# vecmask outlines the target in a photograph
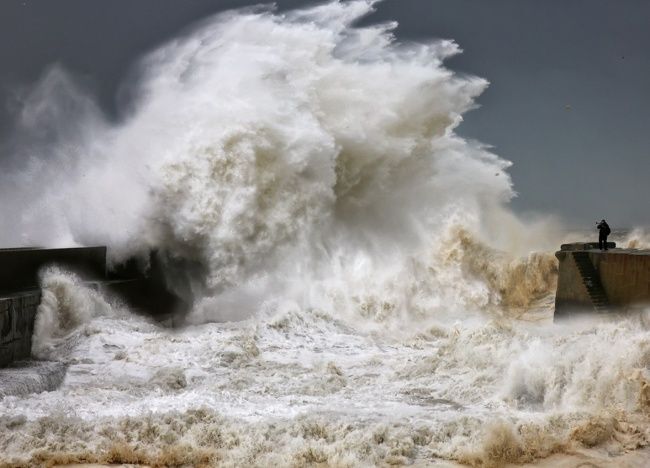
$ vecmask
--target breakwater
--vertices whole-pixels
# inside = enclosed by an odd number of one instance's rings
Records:
[[[0,298],[0,367],[4,367],[14,361],[29,358],[31,353],[31,338],[33,331],[37,307],[40,302],[40,291],[36,290],[6,295]]]
[[[614,243],[608,243],[609,250],[601,251],[596,243],[574,243],[562,245],[556,256],[559,261],[559,274],[555,305],[555,318],[561,317],[582,311],[595,311],[601,313],[643,307],[650,304],[650,250],[616,249]]]
[[[125,301],[134,311],[144,313],[170,322],[170,317],[185,306],[177,296],[168,291],[157,258],[152,256],[146,269],[140,268],[134,260],[125,263],[109,271],[107,267],[107,249],[103,246],[91,247],[54,249],[30,248],[0,249],[0,332],[0,367],[4,367],[15,361],[30,359],[31,353],[32,337],[37,309],[41,299],[41,292],[39,286],[39,272],[47,266],[56,265],[79,275],[87,285],[110,295],[114,295]]]

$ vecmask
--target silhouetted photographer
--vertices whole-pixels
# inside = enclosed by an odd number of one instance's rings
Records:
[[[608,250],[607,245],[607,238],[611,231],[610,227],[604,219],[599,223],[597,223],[597,228],[599,231],[599,250]]]

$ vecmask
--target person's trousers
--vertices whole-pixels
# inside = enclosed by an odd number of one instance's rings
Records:
[[[601,234],[600,236],[599,234],[599,249],[602,250],[608,250],[607,247],[607,235],[605,235]]]

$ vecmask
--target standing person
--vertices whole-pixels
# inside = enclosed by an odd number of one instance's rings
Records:
[[[607,245],[607,238],[611,231],[610,227],[604,219],[599,223],[597,224],[597,228],[599,231],[599,250],[608,250]]]

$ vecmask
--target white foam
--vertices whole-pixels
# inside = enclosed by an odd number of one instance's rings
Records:
[[[391,32],[394,24],[353,28],[354,21],[372,10],[372,2],[358,1],[325,5],[282,15],[263,10],[235,12],[211,18],[184,36],[166,44],[141,61],[132,112],[119,124],[110,126],[62,68],[53,69],[28,99],[21,121],[23,134],[54,135],[42,148],[29,146],[32,164],[2,176],[7,202],[0,210],[16,209],[23,213],[19,226],[0,235],[24,234],[20,242],[44,245],[79,244],[108,244],[112,262],[156,248],[169,263],[170,281],[189,301],[201,302],[191,320],[195,322],[249,317],[271,301],[291,299],[304,308],[325,307],[331,295],[354,296],[356,290],[344,291],[345,284],[360,284],[374,296],[390,282],[395,296],[411,296],[412,283],[400,284],[402,275],[415,276],[413,262],[435,271],[427,301],[461,309],[471,303],[491,301],[479,282],[473,288],[463,272],[439,264],[441,252],[461,229],[495,247],[520,255],[552,240],[533,242],[531,233],[547,233],[547,228],[528,229],[503,206],[513,195],[506,162],[476,143],[462,139],[453,132],[488,83],[480,78],[456,75],[442,65],[444,60],[460,51],[456,44],[447,40],[414,45],[396,44]],[[21,200],[12,182],[22,177],[31,180],[29,197]],[[450,283],[464,289],[449,293]]]

